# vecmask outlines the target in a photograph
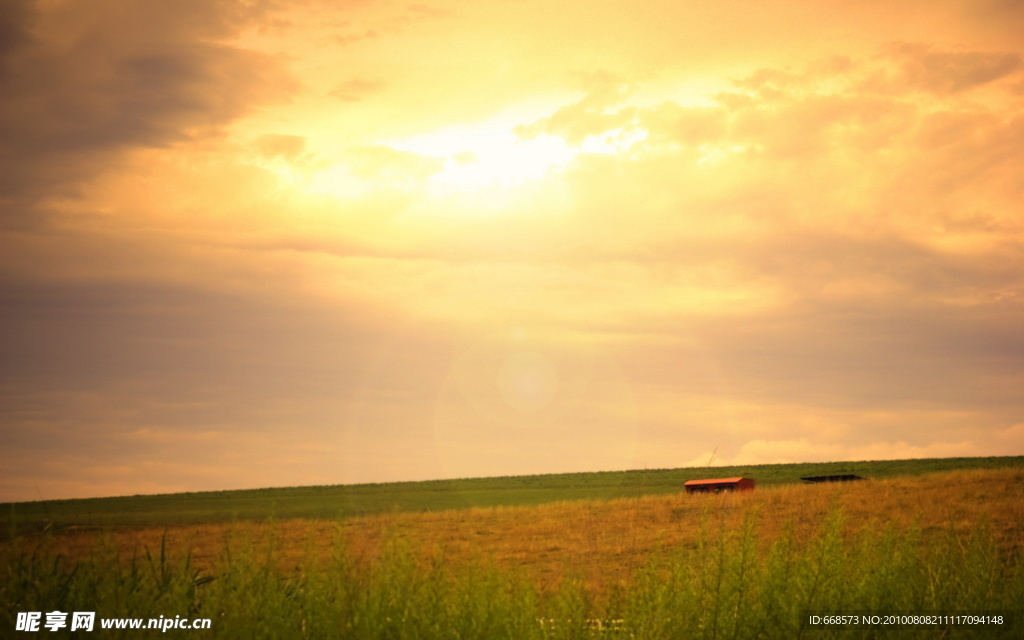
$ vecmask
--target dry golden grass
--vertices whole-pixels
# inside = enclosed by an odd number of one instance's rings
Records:
[[[516,568],[542,588],[554,587],[566,575],[579,579],[599,593],[614,585],[627,584],[636,570],[659,550],[696,544],[702,530],[708,535],[738,527],[748,514],[757,513],[759,541],[769,543],[788,525],[798,538],[812,533],[833,505],[841,506],[850,535],[863,528],[916,525],[926,537],[951,531],[966,535],[985,520],[1005,552],[1024,552],[1024,469],[951,472],[835,485],[796,485],[762,488],[750,493],[688,496],[684,494],[603,501],[566,502],[530,507],[477,508],[428,513],[399,513],[337,521],[289,520],[272,523],[232,523],[110,531],[65,531],[54,538],[61,552],[72,557],[85,554],[98,543],[116,544],[123,558],[149,550],[158,554],[162,537],[176,555],[191,550],[194,566],[213,570],[228,543],[250,545],[258,558],[263,553],[285,572],[308,563],[325,561],[343,538],[354,561],[364,563],[376,557],[383,541],[390,536],[402,537],[428,558],[441,554],[453,564],[471,558],[482,559],[503,568]]]

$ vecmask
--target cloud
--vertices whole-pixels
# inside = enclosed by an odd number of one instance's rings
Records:
[[[362,41],[374,40],[380,38],[381,34],[377,31],[372,29],[367,29],[360,32],[348,32],[336,35],[333,40],[338,46],[346,47]]]
[[[674,145],[690,147],[719,142],[726,133],[728,126],[728,111],[720,108],[703,108],[683,107],[673,101],[639,111],[637,118],[638,123],[647,133],[643,146]]]
[[[306,137],[301,136],[282,134],[264,134],[257,139],[255,144],[258,151],[261,155],[269,159],[279,158],[290,159],[294,159],[306,150]]]
[[[26,223],[27,209],[40,198],[76,194],[81,182],[115,165],[121,154],[134,148],[157,148],[218,134],[222,128],[258,104],[282,99],[296,88],[274,57],[214,42],[226,38],[254,16],[237,3],[193,3],[189,6],[154,7],[144,2],[110,3],[68,2],[30,22],[25,11],[7,41],[23,43],[6,54],[5,98],[0,109],[0,189],[10,199],[4,216],[7,223]]]
[[[950,97],[996,86],[1009,86],[1020,82],[1024,63],[1019,53],[1012,51],[982,51],[942,50],[926,44],[914,42],[894,42],[881,47],[878,57],[889,63],[876,71],[861,85],[864,90],[889,94],[903,94],[909,91],[918,91],[942,97]]]
[[[630,89],[630,84],[620,77],[605,70],[584,74],[578,77],[577,81],[587,94],[576,103],[560,108],[550,116],[525,125],[516,126],[514,132],[523,139],[531,139],[543,134],[560,136],[573,145],[579,145],[588,137],[596,136],[623,127],[632,121],[636,110],[632,108],[626,108],[615,111],[610,109],[628,96]]]
[[[344,102],[358,102],[364,100],[367,96],[377,92],[385,87],[386,83],[379,79],[373,79],[353,78],[340,83],[329,95]]]
[[[355,44],[383,39],[394,39],[419,25],[441,19],[449,18],[455,15],[454,10],[421,3],[396,6],[390,3],[378,3],[369,14],[354,24],[349,20],[345,19],[331,28],[335,32],[331,40],[340,47],[349,47]],[[316,3],[328,6],[318,6],[316,14],[322,14],[339,8],[336,3]],[[345,4],[339,7],[347,13],[352,7],[367,4],[359,0]]]
[[[394,187],[405,188],[410,187],[443,170],[444,164],[442,159],[409,151],[398,150],[386,145],[373,145],[362,147],[354,147],[347,150],[345,156],[352,174],[360,179]]]
[[[1003,79],[1020,71],[1023,67],[1021,57],[1017,53],[943,52],[918,44],[900,43],[892,46],[894,55],[902,64],[902,81],[912,86],[919,87],[940,94],[949,94],[970,90]]]
[[[17,50],[29,44],[31,40],[27,29],[37,18],[35,8],[31,0],[12,0],[0,6],[0,59],[5,64],[0,70],[6,74],[6,67],[7,57]]]
[[[612,126],[637,127],[647,134],[627,146],[631,158],[581,159],[564,172],[571,185],[577,182],[590,215],[606,206],[624,208],[609,191],[628,193],[629,184],[638,185],[629,196],[646,198],[645,211],[661,216],[659,242],[676,233],[691,236],[733,224],[737,213],[769,230],[787,220],[789,232],[824,226],[832,232],[909,234],[922,242],[942,242],[934,227],[922,227],[939,217],[954,227],[958,222],[1020,229],[1011,212],[1022,188],[1011,178],[1024,164],[1019,145],[1013,145],[1024,120],[1019,108],[1006,108],[1007,88],[995,103],[976,102],[968,106],[956,99],[923,101],[911,86],[883,94],[863,90],[863,81],[888,63],[883,60],[848,61],[809,65],[804,71],[782,72],[774,93],[765,96],[759,88],[779,73],[765,69],[737,82],[739,101],[719,95],[720,106],[685,107],[673,102],[601,114],[561,110],[555,113],[568,119],[554,128],[555,116],[541,121],[550,133],[560,131],[574,140],[606,131]],[[805,190],[792,178],[799,174],[816,186]],[[688,212],[712,212],[695,223]],[[660,210],[662,206],[679,212],[674,216]],[[603,122],[614,114],[617,122]]]

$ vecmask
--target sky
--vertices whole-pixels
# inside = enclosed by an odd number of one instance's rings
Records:
[[[0,500],[13,501],[247,488],[693,466],[1024,454],[1024,4],[1013,0],[518,1],[2,0],[0,24]]]

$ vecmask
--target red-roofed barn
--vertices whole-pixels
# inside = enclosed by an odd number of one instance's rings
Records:
[[[738,477],[730,478],[693,480],[685,482],[684,486],[687,493],[713,493],[741,491],[752,491],[755,486],[755,482],[752,478]]]

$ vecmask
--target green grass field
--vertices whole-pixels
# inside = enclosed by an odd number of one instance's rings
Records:
[[[127,545],[100,531],[84,549],[69,544],[82,531],[18,536],[0,544],[0,637],[15,637],[19,612],[96,612],[97,619],[210,620],[209,629],[96,629],[96,638],[333,639],[618,639],[785,640],[796,639],[1020,639],[1024,573],[1020,503],[1024,494],[1024,472],[1018,469],[955,471],[831,486],[774,486],[742,495],[662,496],[425,514],[405,513],[347,519],[320,531],[320,548],[287,537],[290,521],[234,523],[223,541],[195,540],[220,549],[203,565],[194,559],[192,546],[171,543],[170,528],[146,545]],[[531,555],[592,540],[601,550],[568,557],[558,580],[538,583],[513,555],[511,564],[478,542],[465,552],[450,544],[461,532],[486,531],[497,517],[505,523],[497,533],[499,550],[527,544],[518,526],[530,526],[543,543]],[[659,536],[683,529],[685,536],[646,548],[628,573],[598,589],[584,575],[595,565],[614,562],[646,530]],[[943,622],[812,629],[804,624],[809,614],[867,616],[942,614]],[[377,551],[367,555],[363,538],[367,521],[383,527]],[[448,542],[440,546],[422,545],[431,528]],[[79,633],[41,631],[45,637],[93,637]]]
[[[71,500],[58,500],[0,504],[6,531],[74,526],[158,526],[275,518],[337,518],[393,512],[430,511],[474,507],[533,505],[566,500],[608,499],[677,493],[687,480],[711,477],[745,476],[754,478],[760,487],[799,483],[802,476],[851,473],[875,479],[951,470],[1024,467],[1024,457],[955,458],[764,465],[620,471],[369,484],[256,489]]]

